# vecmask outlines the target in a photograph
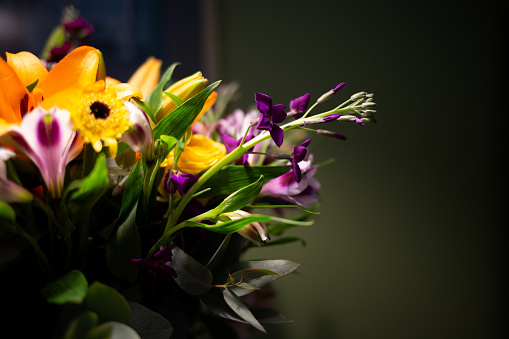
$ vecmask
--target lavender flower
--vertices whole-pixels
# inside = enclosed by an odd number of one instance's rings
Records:
[[[199,178],[199,175],[191,174],[184,173],[179,170],[169,170],[166,174],[164,178],[164,188],[167,193],[174,194],[177,190],[181,196],[186,193],[192,185],[194,185]]]
[[[152,258],[138,259],[133,258],[131,261],[150,273],[164,279],[177,278],[177,273],[173,268],[168,265],[172,260],[172,254],[170,246],[161,246],[159,250],[154,254]]]
[[[277,146],[280,148],[283,142],[284,132],[277,124],[283,122],[286,118],[287,114],[285,111],[285,106],[281,104],[273,105],[272,102],[272,98],[265,94],[261,93],[255,93],[255,99],[257,107],[261,114],[258,122],[257,129],[269,131],[272,138]]]

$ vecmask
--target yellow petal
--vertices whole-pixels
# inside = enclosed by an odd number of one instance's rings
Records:
[[[0,118],[0,136],[1,136],[7,132],[9,131],[9,130],[12,126],[16,126],[18,124],[11,124],[6,121],[5,120]]]
[[[159,82],[160,72],[162,61],[151,56],[138,68],[128,81],[127,83],[136,87],[140,89],[144,96],[145,97],[152,91]]]
[[[87,46],[81,46],[71,52],[52,68],[45,80],[39,83],[38,87],[44,90],[45,94],[45,98],[51,96],[70,87],[75,86],[85,87],[96,82],[97,73],[100,57],[100,53],[97,49]]]
[[[106,87],[110,87],[114,85],[116,85],[122,83],[118,80],[110,77],[106,77],[105,81],[106,85]]]
[[[101,140],[97,140],[92,143],[93,150],[94,149],[97,153],[101,152],[102,148],[102,144]]]
[[[54,106],[56,106],[62,109],[66,109],[72,111],[79,100],[80,96],[83,91],[82,87],[73,86],[44,99],[40,104],[44,109],[48,110]]]
[[[16,73],[25,87],[33,83],[38,79],[40,84],[46,77],[48,73],[46,68],[43,64],[40,59],[31,53],[27,52],[20,52],[16,54],[6,53],[7,59],[7,63]]]

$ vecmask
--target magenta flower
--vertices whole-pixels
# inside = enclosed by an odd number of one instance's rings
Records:
[[[234,138],[226,134],[220,133],[220,136],[222,141],[225,146],[227,154],[228,153],[230,153],[237,148],[240,144],[243,138],[243,137],[237,140]],[[248,166],[249,166],[249,160],[248,162],[249,154],[245,154],[240,158],[238,159],[237,163],[241,165]],[[246,143],[254,137],[253,135],[247,135],[245,141]],[[253,147],[249,149],[246,151],[249,152],[253,151],[254,147]]]
[[[122,137],[119,139],[129,145],[132,150],[140,153],[147,157],[147,160],[153,160],[155,156],[153,132],[150,123],[150,119],[144,111],[134,104],[126,100],[124,103],[129,113],[129,120],[134,123],[127,131],[123,133]]]
[[[12,145],[27,155],[38,168],[49,192],[53,198],[59,198],[63,189],[66,165],[80,153],[83,147],[83,141],[76,132],[72,129],[73,125],[70,119],[70,113],[66,110],[58,109],[56,106],[48,111],[40,107],[33,110],[30,114],[26,114],[19,126],[13,126],[5,137],[5,142]]]
[[[318,202],[318,197],[317,193],[321,186],[319,182],[314,177],[317,170],[317,166],[311,166],[312,160],[312,155],[308,155],[308,160],[300,161],[300,168],[303,174],[300,182],[297,182],[292,170],[280,176],[265,183],[260,193],[259,197],[267,196],[284,200],[288,202],[302,206],[306,208],[311,204]]]
[[[184,173],[179,170],[169,170],[166,174],[164,178],[164,188],[167,193],[174,194],[177,190],[180,195],[184,195],[188,191],[192,185],[194,185],[199,178],[199,175],[189,174]]]
[[[311,140],[312,139],[309,139],[305,141],[300,145],[294,147],[294,151],[292,155],[292,168],[294,177],[296,182],[298,183],[301,181],[302,177],[302,173],[298,163],[305,159],[306,156],[308,152],[306,147],[310,144]]]
[[[18,185],[7,178],[7,174],[6,161],[10,158],[16,156],[14,152],[5,148],[0,147],[0,201],[7,203],[18,202],[30,202],[33,198],[32,194],[24,188]]]
[[[291,101],[290,102],[290,113],[296,114],[293,116],[297,119],[299,119],[307,109],[309,102],[310,95],[311,94],[307,93],[306,94]]]
[[[177,275],[176,271],[168,264],[172,261],[172,254],[170,246],[166,246],[162,247],[154,254],[152,258],[138,259],[133,258],[131,261],[150,273],[164,280],[170,279],[172,277],[176,279]]]
[[[258,122],[257,129],[269,131],[272,138],[277,146],[280,148],[283,142],[284,132],[277,124],[282,122],[286,119],[287,115],[285,111],[285,106],[281,104],[273,105],[272,102],[272,98],[265,94],[261,93],[255,93],[255,99],[257,107],[261,114]]]

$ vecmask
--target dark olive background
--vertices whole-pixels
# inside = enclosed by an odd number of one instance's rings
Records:
[[[253,92],[269,93],[276,103],[288,104],[290,100],[309,91],[312,101],[339,82],[348,84],[333,99],[338,104],[357,91],[375,92],[378,124],[364,126],[340,124],[326,126],[348,136],[347,142],[315,137],[309,148],[318,162],[333,157],[337,161],[320,169],[322,208],[314,226],[292,230],[289,235],[305,238],[306,247],[296,243],[272,248],[252,248],[245,258],[285,258],[302,263],[299,273],[276,282],[276,308],[297,323],[268,327],[270,338],[499,338],[506,318],[504,243],[506,239],[504,216],[507,204],[506,183],[506,61],[502,8],[493,1],[434,1],[419,2],[375,1],[136,1],[73,1],[96,29],[93,45],[104,50],[109,74],[124,81],[149,53],[163,59],[166,66],[175,61],[183,62],[176,74],[179,78],[200,69],[212,80],[240,81],[242,95],[236,105],[247,110],[253,103]],[[59,11],[68,1],[0,1],[0,50],[14,52],[24,49],[40,51],[43,41],[57,21]]]

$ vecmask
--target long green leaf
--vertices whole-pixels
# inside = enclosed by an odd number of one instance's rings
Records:
[[[224,213],[233,212],[242,208],[250,203],[257,198],[262,188],[263,184],[263,175],[258,180],[240,189],[226,197],[217,207],[213,209],[213,213],[217,215]]]
[[[199,195],[203,198],[229,194],[252,183],[263,175],[263,182],[266,182],[282,175],[290,170],[292,166],[225,166],[207,181],[202,187],[203,190],[209,188],[209,190]]]
[[[206,100],[213,91],[219,85],[220,81],[217,81],[204,89],[199,93],[188,100],[174,111],[159,122],[153,129],[154,139],[155,140],[159,139],[161,135],[167,135],[175,137],[177,139],[181,139],[184,135],[200,112],[204,105]]]
[[[266,333],[265,329],[258,321],[243,301],[233,292],[228,289],[224,289],[223,296],[225,301],[236,314],[246,321],[251,325],[262,332]]]
[[[162,105],[163,99],[163,92],[164,88],[168,81],[170,81],[172,75],[174,70],[180,63],[176,62],[169,66],[162,76],[158,84],[154,89],[147,97],[145,100],[154,116],[157,114]],[[154,117],[151,117],[152,120],[155,121]]]

